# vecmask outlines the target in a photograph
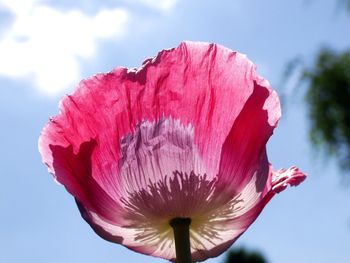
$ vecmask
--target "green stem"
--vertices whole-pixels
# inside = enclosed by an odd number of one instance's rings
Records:
[[[175,245],[176,253],[176,263],[192,263],[190,246],[190,242],[189,227],[191,223],[191,219],[189,218],[174,218],[169,222],[174,232]]]

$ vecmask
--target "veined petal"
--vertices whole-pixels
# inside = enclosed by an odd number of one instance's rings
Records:
[[[115,179],[119,177],[119,171],[117,165],[120,155],[120,139],[133,131],[138,123],[143,120],[153,121],[164,117],[178,119],[185,125],[194,125],[194,139],[207,170],[207,175],[214,177],[218,171],[221,147],[229,132],[233,123],[242,109],[246,101],[253,91],[254,66],[245,56],[218,45],[204,43],[184,42],[177,48],[160,52],[155,58],[146,60],[141,68],[133,70],[118,68],[107,74],[100,74],[85,80],[80,83],[73,94],[62,99],[60,103],[60,114],[50,120],[42,132],[39,145],[44,161],[49,167],[50,172],[55,174],[52,165],[52,155],[48,145],[60,145],[64,147],[71,145],[76,153],[81,144],[94,138],[97,144],[92,155],[92,175],[100,186],[106,190],[111,196],[117,197],[121,189]]]
[[[292,186],[296,186],[305,180],[306,176],[296,167],[292,166],[294,167],[292,167],[288,169],[280,169],[276,171],[273,172],[272,181],[272,190],[274,193],[278,193],[284,190],[288,185]]]
[[[238,206],[231,207],[227,206],[219,207],[218,210],[224,211],[225,207],[236,211],[231,214],[230,219],[224,220],[215,227],[221,226],[219,233],[221,234],[220,239],[221,240],[214,245],[210,245],[202,249],[198,249],[192,256],[198,260],[204,260],[207,258],[219,255],[229,248],[247,229],[257,218],[265,206],[272,198],[276,194],[286,189],[288,185],[292,186],[296,186],[305,180],[306,176],[295,167],[292,167],[288,169],[281,169],[277,171],[272,171],[272,166],[268,164],[265,150],[262,154],[260,158],[260,168],[256,171],[251,179],[240,192],[239,198],[235,197],[233,198]],[[268,179],[264,187],[261,178],[268,178]],[[220,222],[219,218],[216,223]],[[264,189],[261,191],[261,186]],[[237,203],[237,198],[240,201]]]
[[[117,200],[112,199],[104,189],[99,186],[99,185],[92,176],[91,171],[92,166],[91,161],[91,155],[97,142],[93,140],[82,144],[77,154],[74,154],[71,146],[65,148],[61,146],[55,146],[51,145],[50,148],[52,152],[53,160],[54,160],[52,166],[55,172],[56,180],[64,185],[69,193],[70,193],[83,203],[88,209],[97,213],[106,220],[113,223],[122,223],[120,216],[121,212],[121,208]]]
[[[97,214],[83,210],[82,215],[98,234],[107,240],[120,243],[135,251],[155,256],[174,260],[175,252],[172,230],[168,221],[175,216],[191,217],[192,221],[190,233],[192,257],[194,261],[201,261],[218,255],[227,249],[255,220],[267,203],[275,193],[271,184],[265,184],[261,180],[266,174],[270,181],[273,174],[272,167],[268,164],[265,151],[260,158],[260,168],[255,172],[251,180],[242,190],[240,194],[228,200],[224,193],[217,191],[217,181],[209,181],[204,177],[194,174],[186,175],[177,173],[168,181],[159,179],[158,183],[151,184],[146,188],[125,197],[124,203],[128,211],[128,221],[133,223],[122,227],[111,224],[100,218]],[[301,179],[301,173],[294,175]]]
[[[252,94],[254,87],[254,65],[243,55],[218,45],[204,43],[184,42],[177,48],[160,52],[155,58],[146,60],[141,68],[136,70],[117,70],[112,72],[120,81],[114,84],[120,88],[118,89],[122,111],[117,116],[117,125],[120,130],[119,135],[122,137],[133,131],[137,124],[142,120],[154,121],[163,117],[178,119],[185,126],[190,125],[194,126],[194,141],[206,167],[208,176],[213,176],[217,175],[221,148],[231,128],[232,124],[239,114],[248,98]]]
[[[265,150],[265,146],[269,137],[272,135],[273,130],[277,124],[281,114],[279,101],[276,93],[267,86],[263,86],[261,84],[267,85],[267,83],[259,82],[255,81],[254,91],[245,104],[241,112],[237,118],[233,123],[231,130],[224,143],[222,148],[219,172],[220,182],[224,184],[233,193],[239,193],[252,178],[257,169],[261,166],[260,157]],[[264,173],[260,179],[263,185],[268,182],[268,173]]]
[[[161,51],[154,59],[147,59],[139,69],[118,68],[106,74],[99,74],[81,82],[72,95],[64,97],[60,103],[60,114],[49,121],[42,132],[39,141],[39,149],[43,160],[57,181],[63,185],[74,196],[83,217],[100,236],[112,242],[119,243],[139,252],[171,260],[175,260],[175,252],[173,232],[169,223],[171,219],[180,217],[191,218],[190,232],[192,260],[200,261],[217,255],[229,247],[247,228],[255,219],[269,200],[288,185],[296,185],[306,177],[295,168],[273,172],[266,155],[265,145],[280,117],[280,107],[277,94],[270,89],[268,82],[257,76],[254,65],[243,55],[218,45],[205,43],[185,42],[175,49]]]

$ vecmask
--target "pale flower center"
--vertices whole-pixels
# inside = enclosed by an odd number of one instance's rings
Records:
[[[216,177],[206,175],[204,166],[193,142],[193,128],[182,126],[179,121],[171,119],[164,119],[154,122],[141,122],[132,134],[123,138],[121,142],[122,155],[121,162],[122,182],[125,189],[125,195],[122,199],[126,212],[124,217],[129,223],[126,227],[132,228],[136,233],[136,240],[142,242],[153,243],[159,246],[170,247],[173,242],[173,233],[169,222],[175,218],[191,218],[190,232],[191,246],[197,248],[205,247],[203,239],[207,242],[216,242],[220,237],[219,233],[225,228],[224,222],[233,219],[238,211],[243,208],[239,205],[243,201],[239,195],[234,197],[225,192],[224,188],[218,186]]]

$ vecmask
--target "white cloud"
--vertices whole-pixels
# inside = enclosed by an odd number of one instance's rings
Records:
[[[61,11],[40,3],[40,0],[0,0],[0,5],[5,6],[14,16],[14,22],[5,32],[0,40],[0,75],[16,78],[28,78],[34,81],[34,83],[39,89],[47,94],[56,94],[73,85],[81,78],[80,73],[79,58],[88,58],[93,56],[96,49],[97,41],[101,39],[113,38],[116,39],[122,36],[130,14],[124,9],[118,8],[101,10],[93,15],[88,15],[79,10]]]

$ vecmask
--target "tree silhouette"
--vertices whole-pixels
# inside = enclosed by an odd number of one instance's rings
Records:
[[[303,58],[297,57],[290,61],[286,66],[283,81],[285,82],[290,78],[297,68],[301,68],[301,80],[307,83],[306,100],[309,112],[309,118],[311,126],[310,133],[311,140],[318,150],[321,149],[330,156],[335,157],[344,171],[350,172],[350,50],[340,51],[336,51],[329,48],[322,48],[319,52],[312,66],[308,68],[303,63]],[[346,9],[350,15],[350,0],[337,0],[341,7]]]
[[[224,261],[224,263],[267,263],[262,254],[258,252],[254,251],[249,251],[244,248],[238,248],[230,250],[226,253],[226,257]]]
[[[311,129],[310,133],[312,141],[316,146],[323,146],[329,154],[337,157],[340,163],[342,168],[350,170],[350,52],[337,53],[329,49],[322,49],[319,53],[317,58],[312,68],[304,70],[303,78],[308,81],[308,88],[306,98],[308,103],[311,125]]]

